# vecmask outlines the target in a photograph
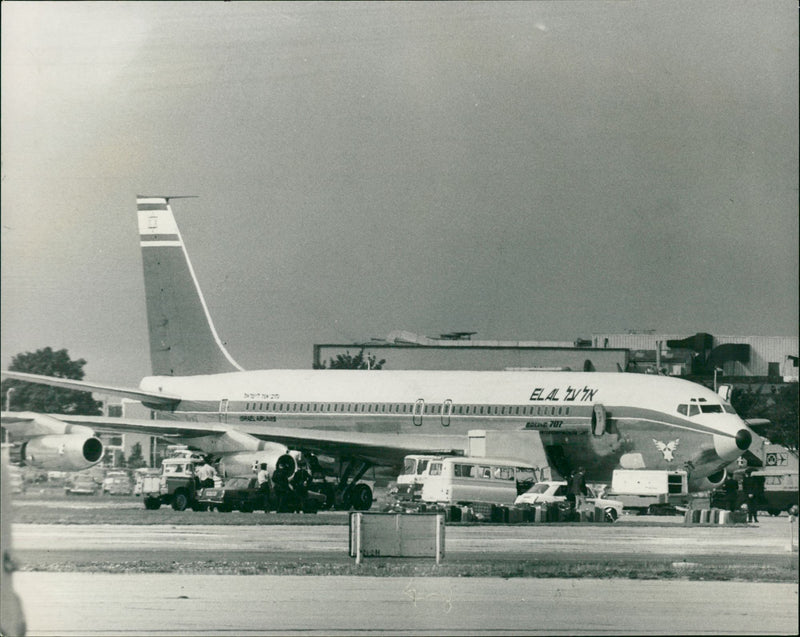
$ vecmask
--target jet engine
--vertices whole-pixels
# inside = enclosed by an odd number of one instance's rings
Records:
[[[266,463],[271,474],[279,463],[289,463],[292,474],[296,468],[296,462],[285,445],[267,442],[262,444],[264,448],[257,451],[246,451],[227,454],[223,455],[218,464],[218,470],[221,476],[226,477],[248,475],[254,475],[258,470],[260,464]]]
[[[689,488],[691,492],[702,491],[708,491],[720,486],[723,483],[727,476],[727,471],[724,469],[723,469],[699,479],[690,479]]]
[[[104,450],[103,444],[95,435],[75,433],[71,434],[45,435],[35,437],[24,443],[20,449],[20,463],[46,470],[61,471],[76,471],[88,468],[96,464],[102,459]]]

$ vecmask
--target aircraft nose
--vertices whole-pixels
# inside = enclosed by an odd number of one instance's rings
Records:
[[[740,429],[737,433],[735,437],[736,444],[739,449],[743,451],[748,449],[752,442],[752,436],[750,432],[746,429]]]

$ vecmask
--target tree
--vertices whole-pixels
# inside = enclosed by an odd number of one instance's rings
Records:
[[[127,460],[127,467],[133,469],[134,469],[146,466],[146,462],[143,456],[141,443],[137,442],[132,446],[130,455]]]
[[[335,359],[331,358],[329,364],[323,362],[318,365],[314,365],[315,369],[362,369],[381,370],[386,361],[384,358],[378,361],[375,355],[369,354],[365,360],[364,355],[365,348],[362,348],[357,355],[353,356],[347,351],[343,354],[338,354]]]
[[[752,387],[734,389],[731,396],[731,403],[741,417],[745,419],[763,418],[769,420],[770,424],[758,432],[773,443],[782,445],[792,449],[798,449],[798,434],[799,412],[798,383],[790,383],[777,388],[773,385],[770,391],[766,393],[761,391],[761,387],[754,391]]]
[[[0,391],[5,399],[9,389],[13,389],[10,408],[16,411],[34,411],[44,413],[52,413],[90,415],[102,415],[102,403],[93,399],[90,393],[30,383],[13,379],[5,379],[0,386]],[[9,370],[76,380],[82,380],[84,376],[83,366],[87,363],[84,359],[71,360],[66,349],[55,351],[49,347],[37,351],[16,355],[9,366]]]

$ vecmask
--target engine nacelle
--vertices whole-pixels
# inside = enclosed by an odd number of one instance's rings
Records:
[[[689,484],[689,490],[693,492],[702,491],[708,491],[720,486],[725,480],[727,476],[727,471],[724,469],[702,478],[696,479],[690,479]]]
[[[264,448],[257,451],[250,451],[224,454],[218,464],[219,473],[223,478],[235,476],[253,476],[258,470],[261,463],[267,464],[270,474],[273,472],[279,461],[287,462],[281,458],[287,457],[292,460],[292,464],[294,468],[294,461],[286,446],[278,443],[268,443],[263,443]]]
[[[61,471],[76,471],[88,468],[96,464],[102,459],[104,450],[103,444],[95,435],[81,434],[64,434],[39,436],[31,439],[22,445],[20,452],[20,462],[24,464],[46,470]]]

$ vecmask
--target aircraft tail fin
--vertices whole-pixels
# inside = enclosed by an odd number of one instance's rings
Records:
[[[153,375],[188,375],[207,374],[243,370],[228,352],[217,334],[170,206],[169,197],[137,196],[139,231],[143,262],[151,362]]]

